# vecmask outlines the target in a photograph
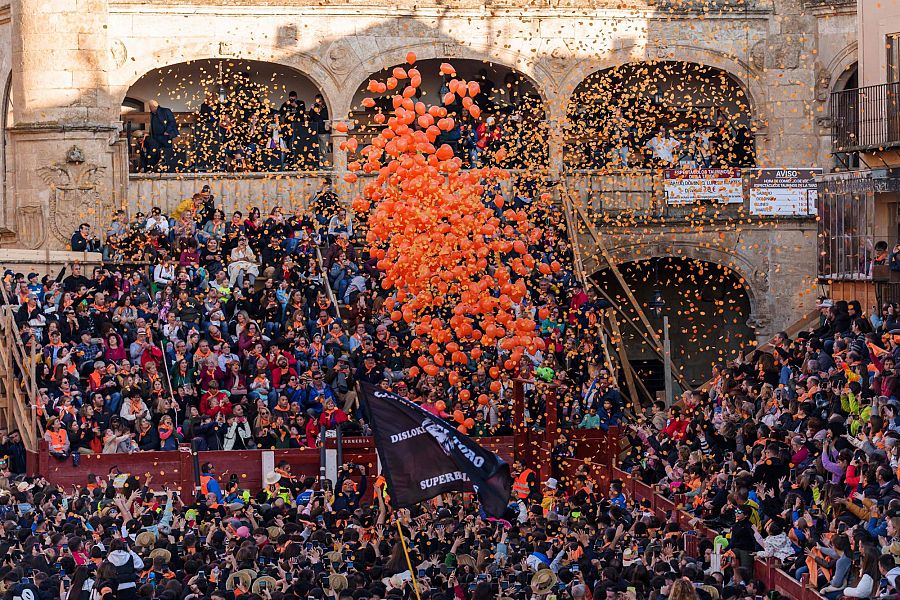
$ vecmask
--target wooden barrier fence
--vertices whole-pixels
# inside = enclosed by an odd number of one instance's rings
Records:
[[[649,501],[652,510],[656,516],[665,521],[676,520],[683,531],[695,533],[690,540],[685,535],[685,550],[690,556],[699,557],[699,541],[704,537],[708,539],[714,538],[719,533],[694,520],[696,518],[680,508],[683,497],[677,497],[674,501],[663,497],[650,486],[638,481],[628,473],[617,468],[612,468],[612,478],[623,481],[623,491],[629,497],[637,501]],[[754,578],[761,580],[769,591],[773,590],[787,597],[798,600],[824,600],[824,597],[808,585],[808,576],[804,575],[800,582],[778,567],[775,560],[754,559]]]
[[[105,478],[114,466],[122,473],[128,473],[142,478],[149,474],[153,477],[152,486],[156,488],[166,486],[180,490],[183,494],[192,490],[195,482],[193,455],[188,445],[181,445],[178,451],[158,451],[127,454],[102,454],[82,455],[78,467],[74,466],[71,459],[59,460],[48,455],[46,442],[41,442],[40,452],[29,456],[29,471],[39,473],[52,483],[65,487],[76,485],[86,485],[89,473]],[[262,450],[227,451],[202,451],[198,453],[198,464],[209,462],[215,466],[217,479],[224,486],[231,474],[238,474],[240,488],[255,492],[262,488]],[[320,472],[320,449],[282,449],[273,451],[275,464],[287,460],[294,475],[302,477],[308,476],[317,477]],[[375,475],[377,468],[377,460],[371,438],[345,438],[346,442],[343,449],[343,460],[366,466],[367,474]]]

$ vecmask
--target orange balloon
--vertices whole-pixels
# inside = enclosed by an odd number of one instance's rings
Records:
[[[416,61],[416,54],[411,51],[407,53],[406,58],[406,62],[411,65],[415,63]]]
[[[486,406],[488,405],[490,401],[488,396],[485,394],[480,394],[478,397],[477,401],[479,405]]]
[[[463,424],[465,425],[466,429],[470,429],[474,427],[475,423],[474,419],[470,418],[466,418]]]
[[[339,121],[335,123],[334,122],[333,126],[336,131],[345,133],[348,131],[348,127],[347,123],[342,121]]]
[[[471,393],[468,389],[464,389],[460,390],[459,395],[460,400],[464,402],[468,401],[471,397]]]
[[[459,411],[458,409],[454,411],[453,416],[454,420],[458,423],[462,424],[464,422],[465,418],[464,414],[460,409]]]

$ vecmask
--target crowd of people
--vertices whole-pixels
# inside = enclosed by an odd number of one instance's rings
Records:
[[[753,558],[769,558],[831,599],[893,597],[900,572],[900,432],[898,307],[821,300],[822,326],[794,337],[778,333],[768,346],[716,368],[708,388],[687,391],[673,405],[629,406],[605,367],[593,323],[606,304],[576,279],[563,217],[541,197],[541,183],[523,177],[513,185],[511,203],[527,209],[546,230],[531,254],[564,265],[558,272],[533,275],[531,294],[515,309],[536,318],[546,350],[526,352],[515,374],[534,381],[526,401],[526,423],[514,423],[508,382],[496,376],[503,353],[487,353],[465,366],[465,378],[452,382],[444,368],[432,376],[418,370],[412,331],[390,318],[375,262],[358,242],[366,220],[343,209],[327,179],[307,207],[224,215],[208,187],[197,193],[181,214],[118,215],[100,240],[86,223],[73,235],[72,249],[101,250],[107,262],[88,273],[78,263],[52,275],[4,273],[4,287],[26,345],[35,349],[40,397],[35,407],[52,457],[77,464],[83,454],[176,450],[183,441],[199,449],[316,448],[323,429],[365,434],[369,429],[354,390],[357,380],[380,385],[413,400],[472,436],[509,435],[518,427],[543,427],[546,408],[540,381],[558,383],[557,410],[562,428],[620,429],[631,443],[620,467],[679,503],[721,536],[702,540],[695,556],[676,517],[660,520],[647,505],[622,493],[622,482],[596,482],[586,469],[572,474],[563,464],[584,449],[564,436],[553,450],[554,476],[541,481],[527,466],[515,464],[512,502],[502,519],[488,518],[469,495],[446,496],[409,510],[393,509],[383,481],[363,465],[345,465],[334,487],[292,475],[286,463],[267,475],[259,495],[242,488],[238,477],[220,481],[211,465],[204,465],[200,498],[179,496],[144,479],[114,473],[69,491],[27,476],[19,432],[1,432],[0,512],[5,522],[3,585],[12,600],[66,596],[67,600],[197,599],[390,598],[457,598],[753,599],[778,596],[753,577]],[[405,562],[398,526],[410,544],[410,563]]]
[[[125,135],[129,136],[133,159],[131,169],[135,172],[266,172],[324,169],[331,151],[331,122],[327,106],[322,94],[316,94],[310,107],[291,90],[279,108],[270,104],[266,94],[249,81],[242,81],[231,96],[224,99],[209,91],[196,111],[178,115],[155,100],[149,102],[149,122],[144,129],[125,128]],[[455,126],[441,135],[440,142],[448,144],[469,168],[499,164],[513,168],[547,164],[546,148],[543,142],[546,127],[543,103],[537,93],[525,87],[515,73],[509,73],[498,86],[483,68],[475,79],[482,86],[476,100],[484,113],[475,119],[458,102],[447,106],[449,115],[457,116]],[[389,94],[376,99],[376,105],[357,114],[362,136],[384,127],[372,121],[375,115],[391,111]],[[447,94],[450,77],[445,77],[439,92],[442,96]]]
[[[231,99],[220,99],[219,95],[209,92],[197,111],[189,116],[181,115],[181,124],[171,109],[160,106],[156,100],[149,102],[150,120],[147,129],[132,131],[128,127],[124,133],[129,136],[133,157],[132,170],[136,172],[181,172],[188,171],[211,172],[250,172],[297,170],[314,170],[322,168],[330,151],[330,120],[327,106],[321,94],[316,94],[311,107],[299,99],[296,91],[291,91],[279,108],[271,106],[261,93],[245,83]]]

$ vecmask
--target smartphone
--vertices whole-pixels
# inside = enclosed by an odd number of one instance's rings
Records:
[[[510,586],[510,582],[506,580],[502,580],[499,585],[501,590],[508,590]]]
[[[580,567],[577,565],[573,565],[570,567],[570,571],[575,572],[580,572]]]
[[[206,578],[206,574],[204,570],[200,570],[197,572],[197,576],[202,579],[204,579]]]
[[[418,569],[417,572],[417,577],[422,578],[426,576],[427,572],[425,569]]]
[[[21,580],[21,584],[26,585],[32,585],[32,581],[30,577],[23,577]]]
[[[62,583],[63,589],[67,593],[71,586],[71,580],[67,577],[61,579]]]
[[[68,553],[69,552],[69,548],[67,543],[63,543],[61,547],[61,551],[64,553]]]
[[[322,585],[323,589],[327,589],[330,588],[330,577],[327,575],[322,577]]]
[[[259,588],[260,590],[264,590],[267,589],[268,585],[268,582],[264,580],[259,582]]]

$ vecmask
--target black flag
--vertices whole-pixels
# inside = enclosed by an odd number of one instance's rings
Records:
[[[399,507],[408,507],[446,492],[475,491],[486,514],[500,518],[508,506],[512,481],[508,465],[495,454],[483,448],[468,437],[459,433],[450,423],[434,415],[412,402],[397,395],[367,383],[360,382],[361,397],[369,416],[382,466],[388,485],[392,504]]]

